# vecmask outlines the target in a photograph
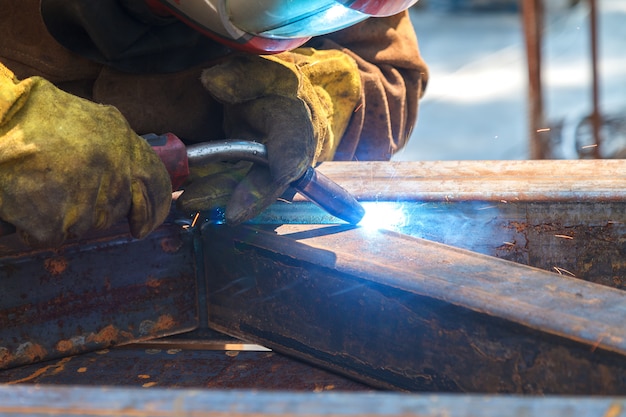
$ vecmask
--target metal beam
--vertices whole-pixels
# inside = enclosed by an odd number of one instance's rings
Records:
[[[0,385],[29,384],[56,386],[67,385],[78,386],[121,386],[129,388],[166,388],[282,390],[306,392],[336,391],[373,391],[372,388],[324,370],[267,350],[250,350],[258,347],[230,344],[210,347],[206,342],[198,342],[193,345],[176,343],[176,336],[160,339],[161,343],[149,344],[135,344],[78,355],[61,359],[4,370],[0,374]]]
[[[126,230],[111,230],[99,236],[68,244],[56,250],[40,251],[26,250],[21,247],[15,235],[3,237],[0,241],[0,357],[0,369],[66,356],[134,341],[154,338],[190,330],[198,326],[197,287],[193,238],[193,233],[174,225],[165,225],[143,240],[132,239]]]
[[[505,259],[621,289],[626,288],[626,264],[623,260],[626,243],[626,199],[623,185],[626,181],[626,160],[544,161],[436,161],[381,163],[368,162],[323,164],[319,169],[357,196],[370,214],[397,217],[388,224],[395,231]],[[334,219],[312,205],[301,202],[297,204],[277,204],[253,221],[257,224],[308,223],[337,223]]]
[[[626,407],[626,400],[614,398],[529,397],[503,396],[407,395],[396,393],[325,393],[261,392],[230,390],[209,391],[205,390],[100,388],[36,386],[0,387],[0,416],[41,416],[45,415],[158,417],[173,416],[255,417],[262,416],[327,416],[332,415],[353,416],[488,417],[578,417],[619,416]]]
[[[623,319],[626,315],[626,293],[621,291],[487,256],[391,232],[375,232],[347,226],[305,226],[291,225],[269,231],[247,227],[233,229],[225,227],[206,228],[205,254],[208,264],[209,323],[213,328],[329,368],[378,387],[422,391],[556,394],[625,394],[626,388],[622,376],[626,371],[626,341],[623,336]]]
[[[256,225],[239,228],[207,227],[203,232],[207,273],[210,325],[217,329],[382,387],[434,391],[593,394],[625,394],[624,380],[626,345],[622,330],[626,296],[624,292],[571,277],[569,267],[585,278],[615,285],[622,280],[625,209],[623,190],[625,161],[505,161],[391,164],[331,165],[326,173],[364,201],[383,201],[399,207],[414,207],[401,231],[427,235],[431,240],[466,242],[467,248],[544,266],[554,273],[402,234],[338,225]],[[283,222],[298,213],[293,204],[288,213],[274,208],[265,215]]]

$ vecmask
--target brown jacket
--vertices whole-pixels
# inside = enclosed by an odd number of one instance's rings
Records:
[[[203,141],[221,138],[222,108],[202,89],[199,79],[201,70],[216,63],[216,56],[225,50],[221,45],[214,44],[215,53],[198,63],[191,64],[186,68],[166,73],[147,71],[136,73],[115,69],[115,65],[90,60],[61,46],[49,33],[42,19],[38,0],[0,0],[0,60],[21,78],[36,75],[43,76],[69,92],[102,103],[112,104],[119,108],[137,133],[172,132],[189,141]],[[364,92],[362,101],[357,107],[335,156],[335,160],[387,160],[407,142],[417,117],[418,102],[427,83],[427,68],[420,56],[414,31],[407,12],[393,17],[370,19],[360,24],[336,33],[312,39],[308,45],[320,49],[339,49],[351,55],[359,65]],[[116,22],[111,22],[112,27],[116,30]]]

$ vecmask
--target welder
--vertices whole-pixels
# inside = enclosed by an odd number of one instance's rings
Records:
[[[269,166],[238,162],[213,163],[194,169],[177,202],[179,209],[191,213],[225,205],[227,221],[236,224],[253,217],[277,199],[309,166],[325,160],[387,160],[405,145],[417,116],[418,102],[427,83],[427,68],[420,55],[407,9],[418,0],[359,1],[137,0],[0,0],[0,219],[13,224],[27,244],[38,247],[55,246],[94,229],[101,229],[127,218],[133,235],[140,239],[162,223],[170,210],[172,189],[167,172],[141,134],[172,132],[189,143],[226,138],[252,139],[266,145]]]

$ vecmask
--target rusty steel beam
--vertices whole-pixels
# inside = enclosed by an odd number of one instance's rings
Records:
[[[322,393],[312,394],[308,393],[226,390],[208,390],[102,388],[35,386],[9,386],[0,388],[0,412],[3,416],[46,415],[151,417],[156,416],[194,416],[221,417],[226,415],[234,417],[283,416],[327,416],[331,415],[352,416],[489,417],[617,417],[626,407],[626,400],[620,398],[522,397],[506,396],[408,395],[396,393]]]
[[[363,203],[374,201],[402,208],[411,207],[400,231],[431,238],[431,242],[401,234],[337,225],[254,225],[241,228],[216,227],[205,230],[204,245],[207,268],[209,322],[214,328],[327,367],[378,386],[414,390],[535,393],[625,394],[624,380],[626,345],[622,332],[626,294],[607,285],[620,286],[624,275],[623,249],[626,214],[623,187],[626,161],[505,161],[499,162],[454,162],[344,165],[332,164],[320,169],[358,196]],[[519,261],[515,263],[436,243],[437,240]],[[285,222],[298,210],[292,205],[289,213],[270,210],[265,216]],[[574,271],[587,280],[608,284],[603,286],[572,277]],[[548,272],[520,264],[537,264],[553,272]]]
[[[622,331],[626,308],[626,292],[401,234],[335,225],[284,225],[271,231],[249,227],[236,228],[220,227],[206,229],[205,254],[208,265],[209,323],[213,328],[329,368],[378,387],[418,391],[472,392],[543,394],[625,394],[626,344]]]
[[[626,289],[626,264],[623,259],[626,242],[626,199],[623,189],[626,178],[626,160],[543,161],[438,161],[382,163],[359,163],[358,167],[347,163],[322,164],[321,170],[352,192],[367,206],[376,201],[381,206],[388,205],[404,217],[403,223],[393,227],[396,231],[567,275],[622,289]],[[295,209],[284,206],[282,210],[290,212],[281,216],[280,206],[265,213],[259,223],[288,222]],[[321,223],[331,221],[320,213],[314,220]]]
[[[196,269],[193,240],[193,233],[172,225],[164,225],[144,240],[133,240],[126,230],[111,230],[96,237],[68,244],[56,250],[46,251],[27,250],[21,247],[16,235],[0,238],[0,369],[66,356],[139,340],[150,339],[190,330],[198,326]]]

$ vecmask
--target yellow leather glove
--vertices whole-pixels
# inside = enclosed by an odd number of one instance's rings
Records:
[[[58,246],[66,239],[80,236],[91,229],[103,229],[127,217],[133,236],[141,238],[158,226],[168,214],[171,203],[171,186],[168,174],[160,160],[148,144],[131,130],[123,116],[113,107],[96,104],[61,91],[40,76],[18,81],[10,70],[0,64],[0,218],[14,225],[27,244],[36,247]]]
[[[226,222],[237,224],[253,217],[275,201],[288,187],[290,183],[299,178],[309,166],[319,161],[331,160],[361,96],[361,79],[355,60],[338,50],[316,50],[309,48],[300,48],[293,51],[271,56],[238,55],[219,65],[205,70],[202,76],[202,83],[213,96],[225,105],[224,129],[227,136],[234,139],[255,140],[266,145],[270,167],[255,164],[219,165],[215,164],[193,171],[191,181],[178,201],[179,208],[189,212],[202,211],[226,204]]]

